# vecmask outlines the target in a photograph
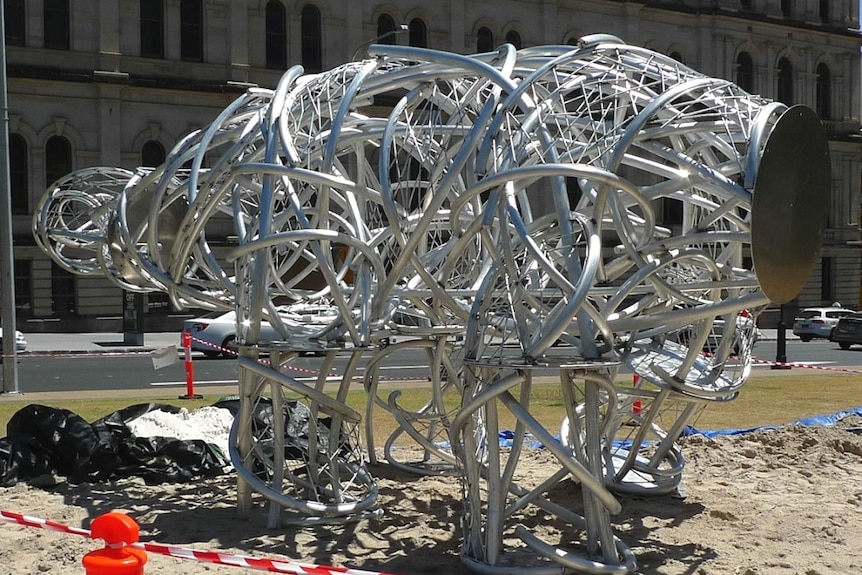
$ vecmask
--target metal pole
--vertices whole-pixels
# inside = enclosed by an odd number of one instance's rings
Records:
[[[17,355],[15,336],[16,328],[13,241],[11,204],[11,190],[9,176],[8,126],[9,122],[7,102],[5,32],[5,22],[4,3],[0,1],[0,228],[2,236],[0,243],[0,299],[2,303],[2,318],[0,322],[4,328],[2,340],[3,357],[3,394],[18,394]]]
[[[771,369],[783,369],[787,370],[791,369],[791,365],[787,365],[786,344],[786,334],[785,311],[784,304],[780,304],[780,314],[777,329],[777,343],[775,363],[771,367]]]

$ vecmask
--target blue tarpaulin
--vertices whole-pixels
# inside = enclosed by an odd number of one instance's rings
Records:
[[[816,426],[831,426],[846,417],[852,415],[862,416],[862,406],[828,415],[820,415],[796,420],[787,425]],[[708,430],[699,430],[691,426],[686,426],[681,436],[699,435],[709,437],[739,435],[756,431],[779,429],[784,426],[770,425],[734,429]],[[514,436],[514,431],[510,430],[499,431],[499,442],[502,447],[511,447]],[[525,446],[536,448],[542,447],[541,443],[528,434]],[[614,443],[618,446],[627,447],[629,442]],[[559,436],[555,436],[555,440],[559,441]]]
[[[832,414],[814,416],[793,421],[788,425],[816,426],[814,425],[827,426],[832,426],[845,417],[852,415],[862,416],[862,406],[848,410],[842,411]],[[771,425],[737,429],[709,430],[699,430],[691,426],[687,426],[681,436],[700,435],[707,437],[713,437],[725,435],[738,435],[756,431],[777,429],[784,426]]]

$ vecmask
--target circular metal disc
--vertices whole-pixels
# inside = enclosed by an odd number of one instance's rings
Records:
[[[752,198],[751,246],[755,272],[762,290],[773,302],[781,304],[790,301],[801,291],[809,277],[819,252],[830,206],[831,173],[828,142],[819,119],[813,110],[805,106],[797,105],[788,109],[778,120],[769,136],[760,161]]]

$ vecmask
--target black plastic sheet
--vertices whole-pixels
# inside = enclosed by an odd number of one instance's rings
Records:
[[[142,477],[147,483],[188,482],[197,477],[209,477],[222,474],[229,463],[217,447],[201,440],[183,440],[159,437],[135,437],[127,427],[128,422],[150,411],[159,410],[175,413],[181,409],[168,405],[150,403],[130,406],[90,423],[69,410],[34,404],[26,406],[14,414],[7,424],[7,436],[0,440],[0,486],[7,487],[19,482],[30,482],[51,475],[64,476],[70,483],[99,482],[126,477]]]

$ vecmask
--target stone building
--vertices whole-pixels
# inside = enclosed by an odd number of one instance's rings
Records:
[[[802,103],[817,110],[829,134],[833,176],[830,217],[819,264],[792,308],[840,301],[852,307],[860,307],[860,198],[862,147],[860,140],[860,55],[859,6],[856,0],[698,0],[642,1],[518,0],[421,2],[417,0],[83,0],[4,0],[10,145],[10,170],[15,268],[16,315],[22,331],[118,331],[124,297],[121,290],[103,278],[73,276],[52,263],[36,246],[30,230],[34,207],[50,182],[75,169],[97,165],[131,168],[159,163],[181,137],[206,123],[249,86],[274,88],[284,69],[299,63],[311,72],[330,68],[359,55],[370,42],[407,44],[464,53],[487,51],[506,41],[520,47],[544,44],[570,44],[584,34],[607,33],[669,55],[706,74],[730,79],[748,91],[791,104]],[[146,331],[179,329],[179,321],[195,311],[171,310],[161,293],[146,297]],[[665,214],[666,224],[673,225],[673,214]],[[229,235],[219,239],[228,247]]]

